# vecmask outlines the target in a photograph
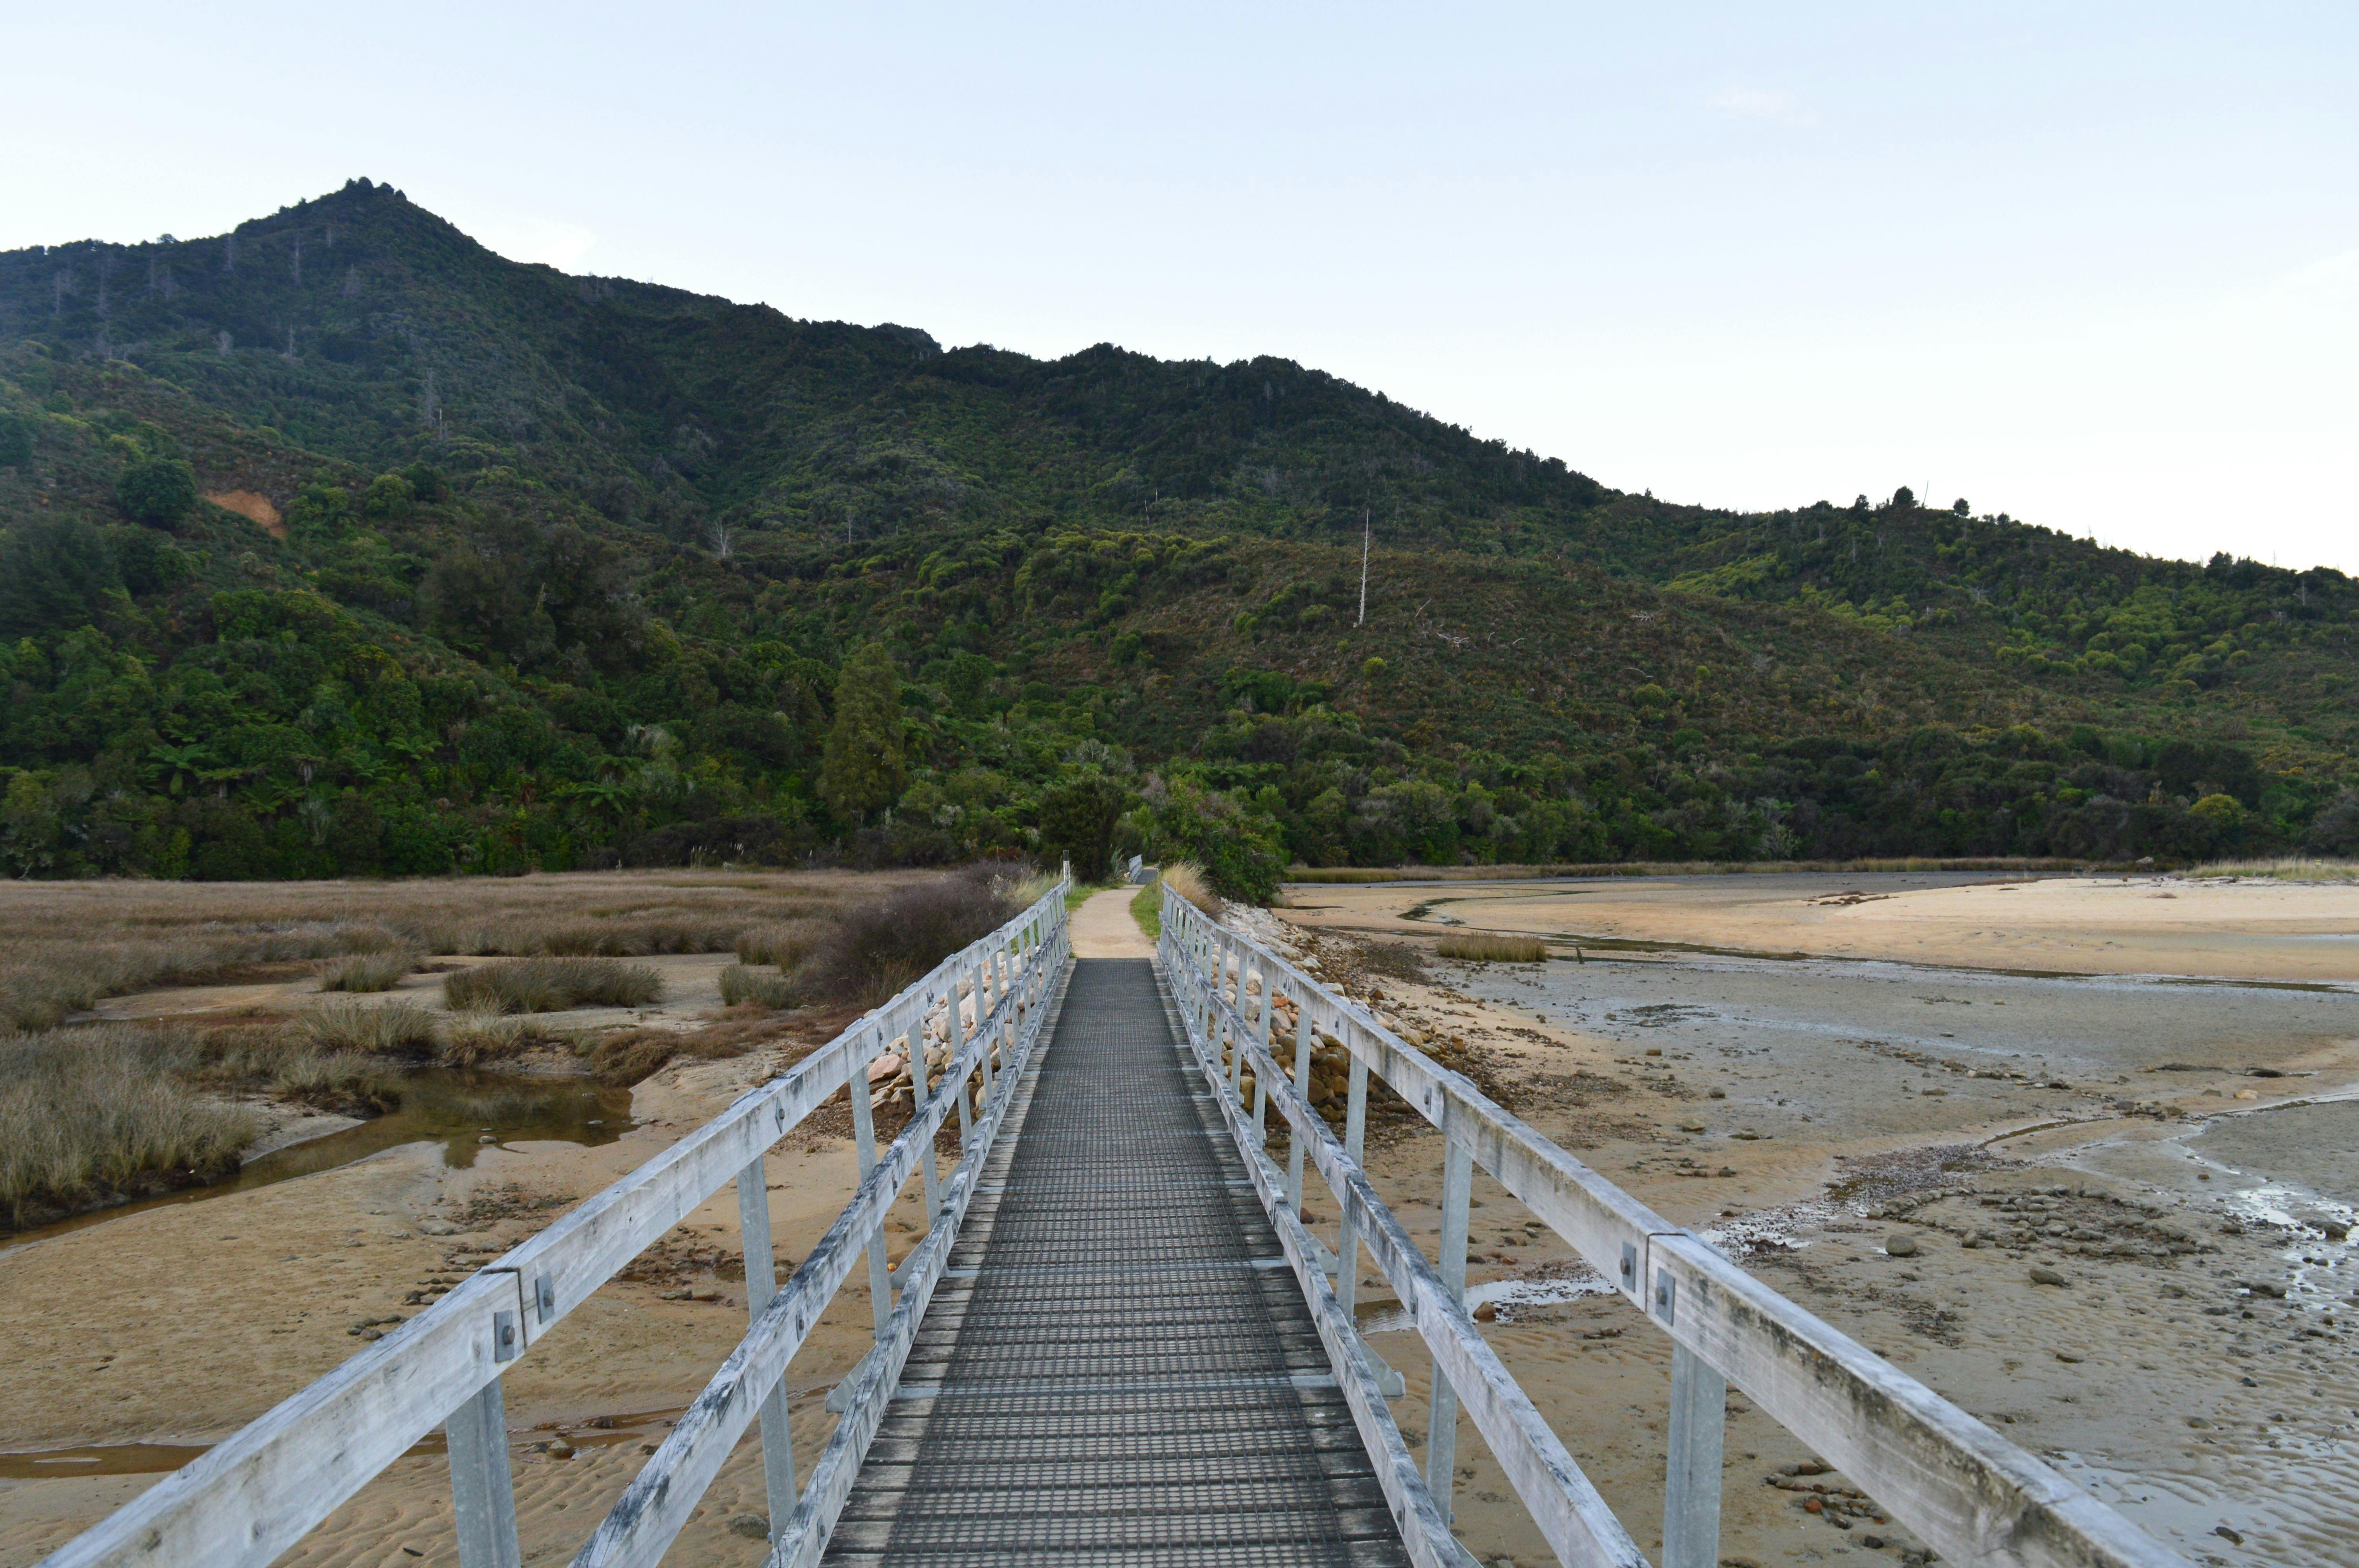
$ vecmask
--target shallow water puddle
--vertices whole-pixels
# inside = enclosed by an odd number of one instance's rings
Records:
[[[426,1069],[405,1076],[398,1108],[350,1128],[276,1151],[247,1162],[237,1174],[217,1184],[92,1211],[5,1238],[7,1247],[21,1245],[161,1206],[224,1196],[341,1167],[389,1149],[421,1142],[440,1142],[448,1167],[471,1168],[482,1148],[519,1141],[551,1141],[594,1146],[613,1141],[631,1128],[631,1092],[582,1078],[559,1078],[448,1069]]]

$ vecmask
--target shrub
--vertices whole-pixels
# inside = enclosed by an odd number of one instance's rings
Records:
[[[322,970],[319,989],[324,992],[377,993],[391,990],[419,964],[416,954],[360,954],[332,962]]]
[[[125,514],[138,522],[166,528],[179,521],[196,503],[198,493],[193,471],[187,462],[165,459],[146,459],[129,463],[118,480],[116,489],[118,503]]]
[[[658,1001],[664,992],[661,976],[651,968],[596,958],[527,958],[471,968],[447,977],[443,989],[445,1004],[452,1010],[501,1013],[558,1011],[583,1006],[636,1007]]]
[[[109,1025],[56,1030],[0,1039],[0,1209],[15,1226],[49,1210],[68,1209],[144,1188],[218,1178],[237,1169],[240,1154],[259,1134],[259,1122],[250,1112],[197,1096],[176,1075],[196,1065],[197,1044],[183,1032]]]
[[[302,1032],[315,1048],[324,1052],[352,1052],[373,1055],[395,1054],[421,1057],[432,1054],[441,1044],[435,1016],[425,1010],[404,1001],[377,1004],[337,1000],[319,1006],[302,1018]]]
[[[1018,912],[1009,897],[1010,887],[991,866],[973,866],[930,881],[901,889],[883,900],[847,910],[792,978],[801,992],[816,999],[864,1003],[885,1000],[955,952],[996,928]]]
[[[1540,962],[1548,957],[1547,945],[1542,938],[1483,933],[1457,933],[1442,936],[1437,945],[1438,956],[1447,958],[1507,962]]]
[[[1201,867],[1190,861],[1181,860],[1164,867],[1160,873],[1161,881],[1180,897],[1216,920],[1224,909],[1223,902],[1212,889]]]
[[[764,973],[742,963],[724,968],[720,977],[719,989],[724,1005],[733,1007],[750,1001],[766,1008],[783,1009],[796,1005],[797,993],[792,980],[784,975]]]

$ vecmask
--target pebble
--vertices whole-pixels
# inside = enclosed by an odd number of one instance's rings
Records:
[[[2067,1286],[2069,1282],[2065,1276],[2058,1271],[2043,1266],[2033,1266],[2029,1271],[2029,1278],[2032,1283],[2057,1286]]]
[[[1897,1234],[1888,1238],[1886,1244],[1886,1250],[1888,1256],[1904,1258],[1913,1256],[1918,1252],[1918,1243],[1912,1236]]]
[[[2061,1350],[2058,1350],[2053,1353],[2058,1361],[2069,1364],[2080,1364],[2084,1358],[2081,1355]]]
[[[1680,1123],[1680,1127],[1682,1131],[1696,1133],[1707,1131],[1707,1124],[1701,1121],[1686,1121]]]

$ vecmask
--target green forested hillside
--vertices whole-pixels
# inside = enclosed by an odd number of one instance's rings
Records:
[[[2157,561],[1908,496],[1746,516],[1636,498],[1290,362],[1166,363],[1103,346],[1050,363],[980,346],[944,352],[922,330],[812,322],[663,288],[506,263],[387,188],[363,182],[203,241],[67,244],[0,255],[1,864],[14,875],[303,876],[801,859],[939,861],[996,850],[1195,852],[1249,892],[1283,862],[2018,854],[2173,859],[2296,848],[2359,851],[2351,696],[2359,587],[2335,571]],[[1366,620],[1358,620],[1362,522],[1374,525]]]

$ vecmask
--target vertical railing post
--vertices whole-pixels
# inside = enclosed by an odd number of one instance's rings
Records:
[[[915,1107],[921,1108],[929,1104],[936,1091],[929,1087],[924,1038],[924,1010],[921,997],[914,1001],[902,1004],[907,1020],[905,1038],[908,1041]],[[938,1221],[941,1206],[940,1182],[934,1139],[927,1138],[920,1159],[926,1209],[926,1234],[930,1236]]]
[[[1312,1045],[1317,1033],[1307,1010],[1298,1018],[1294,1069],[1294,1086],[1307,1103],[1310,1089]],[[1299,1130],[1290,1130],[1287,1196],[1288,1206],[1299,1218],[1301,1212],[1305,1152],[1307,1135]]]
[[[1256,1086],[1253,1113],[1257,1141],[1266,1141],[1267,1071],[1257,1061],[1255,1067]],[[1259,1045],[1265,1057],[1270,1054],[1272,1047],[1276,995],[1274,988],[1260,1027]],[[1298,1014],[1298,1038],[1300,1026]]]
[[[462,1568],[521,1568],[501,1380],[495,1376],[447,1419],[445,1425],[453,1498],[458,1552]]]
[[[882,1040],[871,1034],[866,1043],[869,1048],[856,1058],[847,1087],[852,1106],[859,1178],[864,1181],[876,1164],[876,1148],[867,1069]],[[881,1340],[886,1332],[892,1308],[890,1276],[886,1240],[881,1227],[872,1235],[867,1247],[875,1336]]]
[[[1230,1033],[1231,1050],[1225,1070],[1231,1090],[1234,1094],[1240,1089],[1246,1044],[1245,1034],[1242,1027],[1233,1025]],[[1239,1019],[1258,1024],[1261,1015],[1270,1007],[1268,969],[1265,963],[1260,967],[1257,977],[1261,986],[1258,1011],[1249,1016],[1244,1005],[1244,979],[1240,979],[1240,1004],[1237,1011]]]
[[[1367,1066],[1355,1053],[1351,1055],[1344,1145],[1348,1169],[1359,1172],[1364,1153],[1367,1087]],[[1337,1290],[1341,1308],[1347,1320],[1352,1320],[1355,1306],[1358,1243],[1355,1224],[1349,1204],[1343,1205],[1338,1248],[1339,1268]],[[1342,1025],[1347,1032],[1355,1027],[1346,1019]]]
[[[1459,1110],[1455,1097],[1445,1098],[1442,1128],[1446,1143],[1440,1231],[1437,1269],[1453,1302],[1463,1305],[1473,1163],[1471,1151],[1455,1137]],[[1432,1367],[1430,1407],[1428,1437],[1427,1487],[1446,1522],[1454,1516],[1450,1498],[1453,1483],[1458,1399],[1437,1358]]]
[[[756,1155],[735,1179],[749,1316],[757,1319],[776,1291],[776,1271],[767,1202],[764,1156]],[[764,1394],[760,1406],[761,1440],[771,1540],[775,1540],[792,1514],[799,1499],[783,1377]]]
[[[1726,1382],[1712,1367],[1683,1346],[1673,1345],[1662,1568],[1714,1568],[1720,1561],[1720,1515],[1722,1500]]]

